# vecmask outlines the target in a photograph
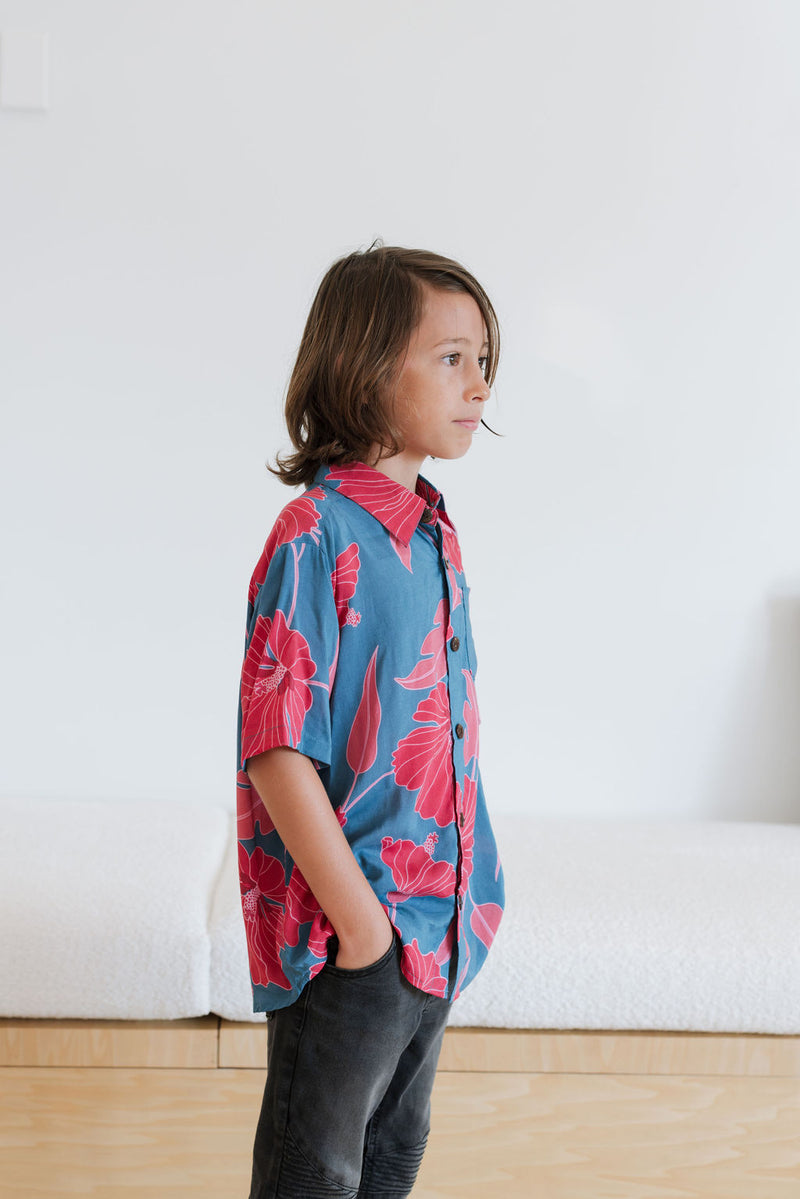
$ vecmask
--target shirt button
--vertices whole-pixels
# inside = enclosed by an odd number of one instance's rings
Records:
[[[426,523],[430,522],[432,520],[433,514],[432,510],[427,506],[422,513],[422,521]]]
[[[462,739],[464,735],[464,728],[462,724],[458,723],[455,727],[455,734],[458,739]]]
[[[463,828],[465,823],[465,817],[463,813],[462,812],[459,816],[459,824],[461,828]]]
[[[463,909],[463,897],[462,895],[458,895],[457,900],[457,905],[460,910]]]
[[[460,640],[457,636],[453,636],[450,642],[450,647],[453,652],[458,651],[460,647]]]

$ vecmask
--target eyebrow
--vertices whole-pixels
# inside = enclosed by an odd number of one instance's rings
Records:
[[[470,339],[463,337],[448,337],[436,343],[433,348],[437,348],[445,344],[470,344]],[[481,348],[488,348],[489,343],[487,337],[482,344]]]

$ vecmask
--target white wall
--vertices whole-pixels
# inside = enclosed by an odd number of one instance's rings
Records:
[[[506,344],[492,417],[504,440],[481,436],[467,460],[431,466],[461,530],[474,598],[486,788],[495,807],[572,815],[797,820],[800,816],[800,405],[797,352],[800,309],[800,83],[796,66],[800,11],[794,0],[562,0],[378,4],[364,0],[286,4],[164,0],[1,0],[0,30],[35,29],[49,33],[51,107],[44,115],[0,110],[0,387],[2,391],[2,681],[0,795],[188,798],[233,803],[236,695],[248,578],[274,516],[290,495],[262,466],[282,442],[280,404],[309,300],[332,258],[375,237],[459,256],[486,284],[500,312]]]

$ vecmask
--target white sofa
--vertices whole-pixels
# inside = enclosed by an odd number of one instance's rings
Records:
[[[507,912],[483,973],[454,1006],[450,1025],[531,1029],[620,1029],[800,1034],[800,826],[750,823],[549,820],[499,813],[494,820],[506,872]],[[110,803],[0,800],[0,1017],[172,1020],[213,1013],[230,1020],[264,1022],[252,1013],[236,866],[235,823],[226,807],[169,802]]]

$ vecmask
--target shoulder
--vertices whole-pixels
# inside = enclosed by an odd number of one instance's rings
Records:
[[[267,538],[250,583],[250,596],[251,602],[265,580],[271,565],[274,570],[283,569],[282,562],[302,557],[307,570],[310,561],[332,574],[340,564],[338,560],[343,550],[353,540],[347,525],[347,506],[343,509],[337,502],[335,490],[320,486],[315,486],[294,497],[281,509]]]

